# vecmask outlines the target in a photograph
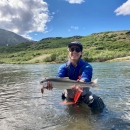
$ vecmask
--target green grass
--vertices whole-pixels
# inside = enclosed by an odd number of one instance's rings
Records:
[[[75,39],[75,37],[61,38],[52,38],[44,39],[38,42],[26,43],[19,44],[6,47],[0,47],[0,63],[6,63],[21,64],[30,63],[29,61],[32,59],[43,55],[50,54],[50,56],[46,57],[41,60],[35,60],[34,63],[53,63],[51,62],[58,63],[65,62],[67,59],[68,52],[67,51],[67,44],[72,41],[78,41],[82,43],[84,47],[83,54],[82,58],[86,61],[93,62],[98,61],[96,62],[101,62],[109,60],[126,56],[130,56],[130,31],[121,31],[117,32],[106,32],[98,33],[87,36],[77,37],[79,39]]]

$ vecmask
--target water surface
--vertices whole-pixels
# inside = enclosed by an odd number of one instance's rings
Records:
[[[62,91],[55,88],[51,91],[45,90],[44,95],[41,94],[40,91],[41,86],[39,85],[39,81],[45,77],[51,76],[55,76],[58,68],[61,64],[34,65],[36,64],[30,65],[10,65],[4,64],[0,65],[0,126],[0,130],[61,130],[67,130],[65,129],[72,130],[130,130],[130,62],[115,62],[113,63],[91,63],[94,69],[93,75],[93,79],[98,78],[98,84],[100,89],[96,90],[90,89],[93,93],[99,96],[105,101],[106,107],[103,112],[99,113],[95,113],[89,108],[86,105],[82,104],[80,106],[72,105],[65,106],[58,103],[61,102],[61,95]]]

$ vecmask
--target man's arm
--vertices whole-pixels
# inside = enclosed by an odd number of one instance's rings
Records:
[[[57,77],[58,77],[62,78],[67,76],[67,69],[66,64],[64,64],[60,66],[58,70],[56,78]]]
[[[92,77],[92,73],[93,69],[91,65],[90,66],[89,64],[85,66],[82,71],[81,77],[79,81],[84,82],[82,81],[87,82],[91,82]]]

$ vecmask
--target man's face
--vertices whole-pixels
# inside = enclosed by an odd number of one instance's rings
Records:
[[[82,54],[81,49],[77,46],[71,46],[69,49],[69,55],[72,61],[73,60],[79,60],[79,58],[80,58]]]

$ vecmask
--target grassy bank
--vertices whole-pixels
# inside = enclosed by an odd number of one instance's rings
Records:
[[[25,43],[15,45],[6,47],[0,47],[0,63],[5,63],[20,64],[39,63],[59,63],[63,62],[67,60],[67,44],[72,41],[78,41],[82,43],[84,47],[83,54],[82,58],[86,61],[93,62],[102,62],[122,57],[130,56],[130,31],[120,31],[118,32],[106,32],[98,33],[87,36],[79,36],[64,38],[59,37],[53,38],[49,38],[43,39],[39,42]]]
[[[67,48],[59,48],[57,49],[48,49],[44,50],[30,51],[23,51],[15,53],[4,53],[0,54],[0,63],[4,63],[9,64],[7,63],[16,64],[21,64],[38,63],[51,63],[53,62],[58,63],[65,62],[67,59]],[[110,60],[117,58],[128,56],[130,56],[130,52],[126,51],[116,51],[102,50],[84,49],[83,55],[82,57],[85,61],[92,62],[102,62]]]

